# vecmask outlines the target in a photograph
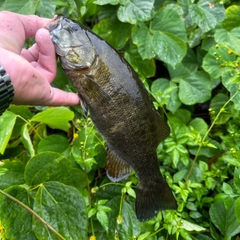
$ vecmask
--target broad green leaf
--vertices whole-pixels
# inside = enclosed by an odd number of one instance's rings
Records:
[[[39,4],[37,5],[36,14],[42,17],[51,18],[56,14],[56,3],[54,3],[54,1],[50,0],[52,1],[46,0],[39,0]],[[62,3],[58,0],[57,2],[61,4],[62,6]],[[65,4],[66,6],[66,3]]]
[[[178,96],[178,88],[176,84],[172,82],[167,79],[163,79],[161,78],[154,81],[151,86],[151,90],[154,96],[158,101],[162,102],[166,102],[167,109],[173,113],[180,107],[181,103]]]
[[[136,0],[125,0],[121,6],[119,7],[117,15],[120,21],[124,22],[128,22],[132,24],[134,24],[138,21],[147,21],[151,19],[153,13],[154,1],[155,0],[140,0],[142,1]]]
[[[186,104],[187,105],[192,105],[196,103],[202,103],[210,99],[211,95],[211,82],[209,78],[208,74],[202,71],[202,72],[199,71],[184,77],[180,80],[179,89],[179,97],[182,103]]]
[[[17,116],[11,112],[9,111],[7,111],[3,113],[3,114],[0,118],[0,154],[3,154],[6,148],[11,136],[16,120]]]
[[[154,47],[152,44],[152,36],[149,30],[145,24],[141,22],[141,23],[135,25],[132,31],[132,36],[133,42],[136,46],[137,44],[139,54],[141,55],[142,59],[150,59],[154,57],[155,56]]]
[[[210,106],[211,121],[215,120],[215,125],[216,124],[222,124],[226,123],[229,119],[230,117],[231,119],[231,114],[228,110],[229,108],[229,104],[226,108],[228,109],[224,109],[224,111],[221,110],[224,104],[229,100],[229,96],[226,96],[228,95],[221,93],[219,93],[211,99]],[[217,120],[215,119],[216,115],[220,112],[218,111],[221,111],[221,113]]]
[[[11,200],[0,194],[0,208],[1,224],[4,228],[5,234],[6,239],[30,240],[35,240],[36,238],[33,232],[32,227],[32,220],[33,216],[21,206]],[[25,188],[18,186],[12,186],[4,191],[26,205],[31,208],[33,203],[33,199],[32,198]],[[34,219],[37,221],[39,220]]]
[[[57,134],[52,134],[45,138],[44,138],[39,142],[38,147],[38,153],[40,153],[50,151],[60,153],[64,152],[69,146],[69,144],[67,139],[65,136]]]
[[[121,239],[132,239],[140,234],[140,229],[139,222],[136,217],[135,211],[133,209],[130,205],[130,204],[125,201],[123,201],[121,217],[122,217],[122,221],[118,225],[117,220],[117,218],[119,214],[120,198],[121,197],[116,197],[109,201],[108,201],[106,205],[112,209],[112,211],[108,213],[108,218],[113,220],[109,222],[109,233],[108,235],[109,239],[114,239],[116,232],[120,240]]]
[[[88,225],[87,216],[87,212],[83,197],[77,189],[70,186],[65,185],[58,182],[47,182],[39,186],[35,199],[34,203],[33,210],[45,220],[51,226],[65,238],[71,240],[79,239],[80,235],[82,239],[87,239]],[[46,228],[46,226],[34,218],[33,221],[33,230],[37,238],[43,240],[58,239],[55,235]]]
[[[38,1],[27,0],[6,0],[2,7],[1,6],[1,10],[6,10],[19,13],[22,14],[31,15],[29,14],[34,14],[36,10],[38,3]]]
[[[31,157],[33,157],[35,155],[35,151],[33,147],[32,141],[30,137],[28,128],[28,124],[26,124],[22,127],[21,136],[22,142],[25,147],[28,151]]]
[[[239,55],[240,53],[240,27],[236,28],[235,28],[229,31],[226,30],[222,28],[221,29],[217,29],[214,36],[217,43],[223,43],[223,41],[226,48],[227,48],[225,54],[227,54],[229,49],[231,50],[235,53]]]
[[[195,130],[203,135],[206,134],[207,130],[208,130],[208,126],[206,122],[201,118],[196,118],[192,120],[189,124],[189,126],[193,127]]]
[[[210,210],[210,216],[211,220],[214,224],[220,231],[225,238],[234,236],[239,233],[240,233],[240,225],[237,219],[236,220],[236,216],[234,213],[234,208],[233,199],[232,202],[232,206],[228,209],[226,209],[223,202],[216,202],[211,205]]]
[[[104,5],[108,4],[115,5],[119,3],[119,0],[95,0],[94,3],[98,5]]]
[[[174,68],[178,62],[180,62],[185,55],[186,53],[186,45],[183,40],[178,37],[177,36],[170,33],[164,32],[162,32],[158,31],[160,32],[155,32],[152,39],[152,45],[155,46],[154,50],[158,59],[166,63],[171,64]]]
[[[17,115],[19,115],[26,120],[28,120],[32,118],[33,117],[33,113],[30,110],[28,106],[22,105],[17,105],[11,104],[9,108],[7,109],[9,110],[13,113]]]
[[[201,0],[196,4],[191,4],[189,7],[189,14],[192,20],[193,21],[200,27],[203,32],[207,32],[212,29],[218,24],[216,23],[223,21],[225,17],[225,10],[223,6],[217,1],[208,2],[210,1],[208,0]]]
[[[185,26],[183,21],[180,17],[174,10],[170,9],[163,9],[155,15],[153,20],[150,24],[150,30],[153,35],[152,38],[151,43],[154,47],[154,51],[156,54],[157,58],[165,62],[170,64],[174,67],[179,62],[182,60],[186,53],[187,49],[185,42],[187,38],[186,37],[186,31]],[[175,22],[179,22],[176,26]]]
[[[98,24],[94,25],[93,30],[92,28],[93,31],[104,39],[111,45],[118,50],[123,48],[129,39],[131,34],[131,30],[132,26],[130,24],[121,22],[117,19],[111,20],[113,19],[108,18],[100,21]]]
[[[66,131],[70,128],[70,126],[69,121],[73,120],[74,114],[72,111],[65,107],[51,107],[53,108],[49,108],[44,111],[37,114],[31,119],[31,121],[36,122],[44,123],[48,125],[50,127],[54,129],[60,129]]]
[[[237,190],[237,191],[240,195],[240,169],[236,168],[235,167],[234,176],[234,185]]]
[[[11,186],[16,185],[20,185],[25,183],[24,178],[24,174],[23,176],[24,171],[24,167],[25,167],[23,163],[19,161],[14,161],[4,160],[2,164],[0,166],[0,172],[2,168],[3,170],[4,168],[4,173],[0,175],[0,189],[5,189]]]
[[[240,198],[238,198],[235,200],[234,207],[234,211],[237,219],[240,225]]]
[[[229,31],[232,30],[232,29],[240,26],[240,21],[239,17],[240,13],[240,6],[236,5],[230,5],[226,10],[226,18],[223,20],[222,25],[225,29]]]
[[[124,56],[125,58],[130,64],[138,74],[140,77],[147,78],[151,77],[155,75],[156,66],[155,65],[154,59],[149,60],[147,59],[143,60],[141,56],[139,54],[136,47],[133,45],[131,45],[129,49],[125,52]]]
[[[230,78],[228,79],[232,79],[237,73],[238,69],[236,68],[236,64],[234,64],[234,63],[236,59],[236,55],[234,54],[229,54],[228,51],[229,50],[224,43],[220,44],[217,44],[211,48],[204,58],[203,61],[202,68],[203,66],[204,70],[210,74],[212,78],[217,78],[222,77],[225,73],[229,73],[230,74]]]
[[[26,183],[31,186],[33,186],[49,181],[57,181],[80,188],[86,186],[86,181],[84,172],[80,169],[74,168],[72,166],[71,160],[66,158],[62,155],[58,153],[50,152],[45,152],[37,155],[30,159],[26,166],[24,175]]]
[[[240,87],[240,76],[235,72],[226,72],[225,74],[224,72],[222,79],[222,83],[226,89],[230,92],[230,97],[235,96],[232,100],[234,104],[235,105],[233,105],[236,110],[240,110],[240,95],[239,91]]]
[[[184,56],[183,60],[174,67],[170,66],[172,65],[167,64],[167,68],[171,79],[173,82],[178,82],[179,77],[187,75],[196,71],[197,71],[199,64],[197,60],[197,58],[194,52],[189,48],[187,51],[186,55]]]
[[[170,8],[165,9],[164,7],[163,9],[156,13],[156,14],[150,24],[151,33],[153,31],[168,33],[170,33],[181,39],[184,42],[188,41],[187,40],[187,36],[185,26],[185,24],[183,20],[179,15],[177,12]]]

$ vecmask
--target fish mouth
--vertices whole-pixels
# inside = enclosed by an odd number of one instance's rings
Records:
[[[54,18],[44,27],[51,33],[53,30],[58,29],[58,30],[62,29],[62,23],[61,25],[63,18],[64,20],[64,17],[60,15],[55,15]]]

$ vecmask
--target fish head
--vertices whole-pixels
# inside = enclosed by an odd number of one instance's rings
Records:
[[[60,57],[63,69],[83,69],[90,68],[95,60],[96,56],[95,50],[90,41],[87,35],[86,30],[82,28],[79,24],[65,17],[61,16],[56,16],[46,27],[50,33],[50,37],[55,47],[56,53]]]

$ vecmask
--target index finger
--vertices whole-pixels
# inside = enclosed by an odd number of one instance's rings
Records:
[[[47,18],[43,18],[35,15],[23,15],[7,11],[3,11],[1,12],[0,13],[0,19],[3,19],[2,24],[6,26],[9,22],[12,22],[16,24],[12,26],[13,28],[18,26],[18,22],[20,22],[22,25],[25,31],[25,35],[27,39],[28,38],[34,37],[37,30],[46,26],[46,24],[51,20]],[[0,23],[1,25],[1,21]]]
[[[26,38],[29,38],[34,37],[38,29],[45,27],[46,25],[50,20],[51,19],[43,18],[33,15],[22,15],[7,11],[3,11],[1,12],[0,13],[0,38],[1,40],[0,45],[4,48],[14,52],[19,53],[24,43]]]

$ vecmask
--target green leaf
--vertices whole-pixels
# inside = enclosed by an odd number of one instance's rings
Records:
[[[119,3],[119,0],[95,0],[94,3],[98,5],[104,5],[108,4],[115,5]]]
[[[120,224],[117,223],[117,218],[119,214],[120,198],[121,197],[116,197],[108,201],[106,205],[112,209],[112,211],[108,213],[108,218],[113,220],[109,221],[109,231],[108,235],[109,239],[115,239],[116,234],[116,232],[120,240],[121,239],[131,239],[134,237],[132,236],[137,236],[140,234],[140,230],[139,221],[137,220],[135,212],[131,206],[125,201],[123,201],[122,209],[122,213],[120,213],[122,217],[122,220]]]
[[[81,169],[73,168],[72,165],[71,160],[58,153],[50,152],[45,152],[34,156],[34,157],[29,160],[26,166],[24,175],[26,183],[31,186],[35,186],[48,181],[57,181],[74,186],[80,188],[86,186],[85,174]]]
[[[222,202],[214,202],[210,208],[210,214],[211,220],[214,224],[220,231],[225,238],[234,236],[240,232],[240,225],[236,218],[236,216],[234,213],[234,204],[228,209],[226,209],[224,203]]]
[[[101,224],[106,232],[108,232],[109,226],[109,222],[108,217],[106,213],[107,212],[102,211],[98,211],[96,215],[98,220]]]
[[[39,16],[48,18],[52,18],[56,13],[56,3],[54,3],[54,0],[48,1],[50,0],[39,0],[39,4],[37,5],[36,14]],[[57,1],[58,3],[62,4],[61,2]],[[65,4],[66,6],[66,3]]]
[[[35,151],[33,147],[32,141],[30,137],[28,128],[28,124],[25,124],[22,128],[21,132],[21,136],[22,142],[25,147],[28,151],[31,157],[33,157],[35,155]]]
[[[142,60],[142,59],[138,52],[136,47],[133,45],[131,45],[129,49],[125,52],[124,56],[125,58],[130,64],[138,74],[140,77],[147,78],[151,77],[155,75],[156,66],[155,65],[154,59],[148,60],[149,59]]]
[[[137,45],[140,56],[141,54],[142,59],[150,59],[154,57],[155,57],[154,46],[153,44],[152,46],[152,36],[147,27],[143,22],[139,22],[141,23],[135,25],[132,31],[132,35],[133,43]]]
[[[204,72],[198,71],[200,72],[195,72],[187,76],[186,76],[180,80],[179,89],[179,97],[182,103],[186,104],[187,105],[192,105],[196,103],[202,103],[210,99],[211,95],[211,82],[208,75]]]
[[[174,10],[170,8],[163,8],[163,9],[157,12],[152,21],[150,24],[150,28],[153,33],[156,31],[159,32],[170,33],[173,35],[174,35],[179,38],[185,42],[187,41],[187,36],[185,26],[185,24],[183,20],[178,13]]]
[[[30,240],[36,239],[32,229],[32,215],[22,207],[13,201],[0,194],[0,208],[1,224],[4,228],[6,240],[7,239]],[[5,190],[5,192],[12,196],[31,208],[32,206],[33,200],[30,195],[25,188],[18,186],[13,186]]]
[[[94,26],[92,30],[97,34],[103,38],[105,40],[111,45],[118,50],[123,48],[129,39],[130,38],[132,26],[130,24],[121,22],[117,19],[111,20],[113,19],[107,18],[109,19],[104,19]]]
[[[128,22],[132,24],[134,24],[138,21],[147,21],[151,19],[153,13],[154,1],[155,0],[140,0],[142,1],[136,0],[125,0],[123,5],[119,7],[117,15],[120,21],[124,22]]]
[[[87,212],[83,197],[78,190],[72,187],[62,184],[58,182],[47,182],[39,186],[35,199],[33,210],[45,220],[51,226],[64,237],[67,239],[79,239],[79,235],[83,239],[87,239],[88,225],[87,216]],[[33,230],[37,238],[42,240],[59,239],[51,232],[40,222],[34,218],[33,221]]]
[[[234,211],[237,219],[240,225],[240,198],[238,198],[235,200],[234,207]]]
[[[187,38],[186,37],[186,33],[185,26],[183,21],[180,17],[174,10],[170,9],[163,9],[156,14],[153,20],[150,24],[150,30],[153,35],[151,42],[158,59],[170,64],[174,67],[179,62],[182,60],[186,53],[187,49],[185,42]],[[176,26],[175,22],[179,22]]]
[[[0,118],[0,127],[1,125],[0,132],[0,154],[4,154],[4,152],[10,139],[12,133],[16,120],[17,116],[11,112],[7,111],[3,113],[3,114]]]
[[[215,1],[209,2],[209,0],[200,0],[197,4],[193,4],[189,6],[189,14],[192,20],[193,21],[200,27],[203,32],[207,32],[212,29],[217,25],[217,23],[222,21],[225,17],[225,10],[223,6],[219,2]]]
[[[167,109],[173,113],[181,106],[181,103],[178,96],[178,88],[176,84],[171,81],[170,81],[167,79],[160,78],[155,80],[154,81],[151,86],[151,90],[154,96],[158,101],[162,102],[166,102]]]
[[[196,118],[192,120],[189,124],[189,126],[193,127],[195,130],[203,135],[206,134],[207,130],[208,130],[208,126],[206,122],[201,118]]]
[[[235,53],[239,55],[240,53],[240,35],[239,30],[240,32],[240,27],[236,28],[235,28],[229,31],[226,30],[222,28],[221,29],[217,29],[214,35],[215,39],[217,43],[223,43],[223,41],[226,48],[227,48],[225,54],[226,55],[229,49],[233,50],[234,52]]]
[[[211,121],[215,120],[215,124],[223,124],[227,122],[231,117],[232,116],[230,112],[228,112],[229,105],[227,106],[225,110],[221,112],[220,117],[219,115],[218,119],[215,119],[216,116],[222,108],[225,103],[229,100],[229,98],[226,94],[220,93],[217,94],[217,95],[213,97],[210,103],[210,111]]]
[[[70,126],[69,121],[74,119],[74,114],[72,111],[65,107],[52,107],[54,108],[49,108],[44,111],[37,114],[31,119],[31,121],[44,123],[48,125],[50,127],[54,129],[60,129],[66,131],[70,128]]]
[[[36,10],[38,3],[38,1],[27,0],[6,0],[2,7],[1,6],[1,10],[6,10],[19,13],[22,14],[28,15],[30,14],[34,14]]]
[[[4,160],[2,165],[1,163],[0,166],[0,172],[3,168],[4,170],[4,174],[1,174],[0,177],[0,189],[5,189],[13,185],[19,185],[24,184],[24,174],[23,176],[24,171],[24,167],[25,167],[23,163],[19,161],[14,161]]]
[[[203,66],[204,70],[210,74],[212,78],[217,78],[221,77],[226,73],[232,74],[234,70],[234,64],[233,64],[236,58],[237,57],[233,54],[228,54],[228,48],[227,48],[225,43],[220,44],[220,43],[216,45],[215,45],[209,49],[209,51],[206,55],[203,60]]]
[[[226,17],[222,23],[222,25],[225,29],[229,31],[233,29],[234,28],[239,27],[240,23],[239,14],[240,16],[240,6],[236,5],[230,5],[226,10]]]
[[[236,168],[235,167],[234,174],[234,185],[238,192],[239,194],[240,192],[240,169]]]
[[[39,142],[38,147],[38,153],[40,153],[50,151],[60,153],[64,152],[69,146],[69,145],[68,141],[66,137],[58,134],[52,134],[45,138],[44,138]]]
[[[179,62],[180,62],[186,53],[187,47],[186,49],[186,45],[183,40],[176,36],[172,34],[164,32],[157,32],[153,34],[152,45],[155,46],[154,50],[158,59],[166,63],[170,64],[174,67]]]
[[[186,229],[188,231],[198,231],[196,232],[204,231],[207,229],[201,226],[190,222],[183,219],[181,220],[182,224],[181,226],[180,224],[180,228]]]

